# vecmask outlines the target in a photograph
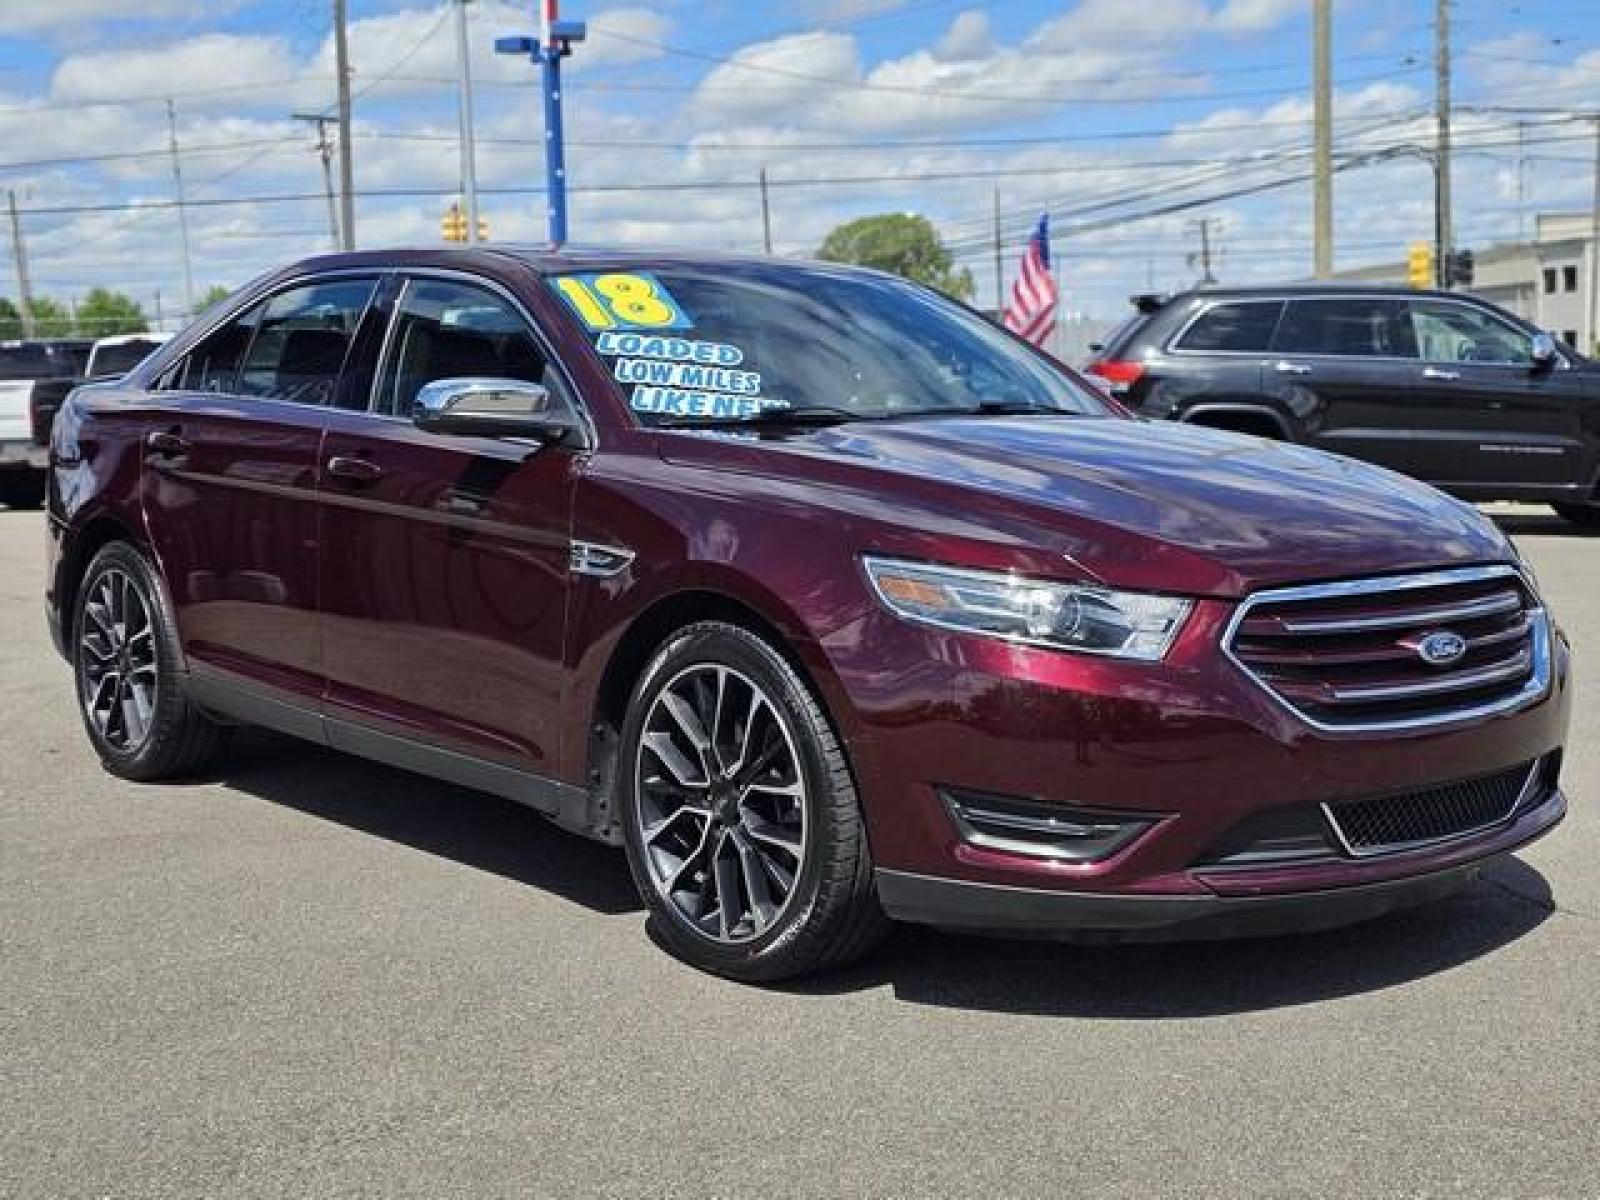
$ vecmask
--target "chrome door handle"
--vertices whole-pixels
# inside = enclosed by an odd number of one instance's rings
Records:
[[[375,483],[383,477],[383,469],[376,464],[362,458],[347,456],[334,456],[328,460],[326,468],[329,475],[354,485],[363,486]]]
[[[1450,371],[1432,367],[1426,367],[1422,373],[1423,377],[1429,379],[1451,381],[1460,379],[1460,372]]]
[[[1279,374],[1307,375],[1311,373],[1311,367],[1307,365],[1284,360],[1280,360],[1275,363],[1274,368]]]

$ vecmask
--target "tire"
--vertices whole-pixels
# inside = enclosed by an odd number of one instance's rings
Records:
[[[1562,517],[1568,521],[1585,528],[1600,529],[1600,503],[1553,503],[1551,507]]]
[[[76,695],[90,741],[108,772],[129,780],[147,781],[188,776],[202,768],[212,757],[224,738],[224,728],[210,720],[188,700],[181,685],[181,654],[174,618],[152,568],[140,551],[125,542],[111,542],[93,557],[78,587],[72,623],[72,650]]]
[[[632,876],[649,910],[651,933],[670,953],[700,970],[743,981],[775,981],[840,965],[868,953],[891,928],[876,901],[871,858],[851,772],[826,714],[787,660],[762,638],[740,626],[708,621],[679,631],[652,657],[634,691],[622,731],[619,772],[624,839]]]
[[[10,471],[5,477],[0,493],[0,498],[11,510],[37,510],[43,506],[46,488],[46,474],[42,471]]]

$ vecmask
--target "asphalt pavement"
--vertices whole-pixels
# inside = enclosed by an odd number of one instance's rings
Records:
[[[51,651],[42,618],[43,517],[0,510],[0,1197],[609,1196],[1596,1197],[1600,1180],[1600,543],[1531,508],[1505,516],[1578,650],[1579,697],[1565,773],[1573,810],[1564,826],[1453,901],[1341,932],[1272,941],[1095,949],[902,932],[869,963],[810,983],[763,991],[687,970],[651,944],[621,855],[563,833],[516,806],[263,733],[244,735],[210,778],[169,787],[123,783],[100,769],[78,725],[67,668]]]

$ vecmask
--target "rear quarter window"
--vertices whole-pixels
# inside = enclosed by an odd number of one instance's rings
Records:
[[[1280,300],[1214,304],[1206,309],[1180,335],[1173,345],[1175,349],[1194,352],[1263,353],[1268,350],[1284,308]]]

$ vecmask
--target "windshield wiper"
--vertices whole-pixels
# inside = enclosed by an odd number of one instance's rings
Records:
[[[773,408],[742,416],[699,416],[668,414],[659,416],[652,428],[707,428],[718,429],[752,427],[759,428],[806,426],[824,426],[869,419],[862,414],[846,408],[823,406],[808,406],[801,408]]]
[[[1070,410],[1042,405],[1013,401],[983,401],[971,407],[958,410],[952,415],[1038,415],[1071,416],[1081,415]]]

